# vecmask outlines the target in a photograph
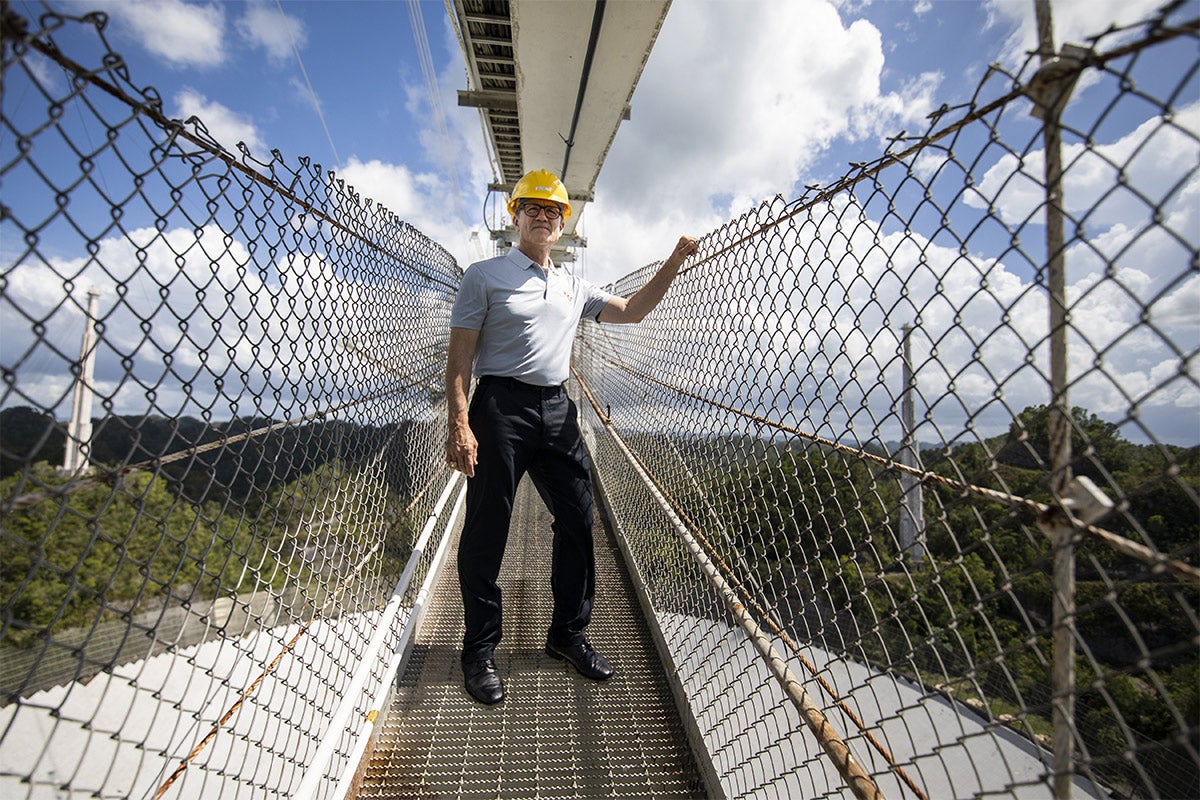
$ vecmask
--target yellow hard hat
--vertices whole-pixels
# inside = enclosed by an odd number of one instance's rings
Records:
[[[544,170],[533,170],[524,175],[517,183],[510,197],[507,207],[510,214],[515,216],[520,200],[525,199],[549,200],[560,204],[563,208],[563,215],[564,219],[570,218],[572,211],[565,186],[554,173]]]

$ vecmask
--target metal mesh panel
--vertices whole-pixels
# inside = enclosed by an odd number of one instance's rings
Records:
[[[896,138],[881,158],[855,167],[835,185],[768,202],[710,234],[655,313],[638,327],[586,325],[574,355],[579,380],[589,395],[592,455],[651,596],[692,708],[729,796],[886,797],[1200,797],[1198,650],[1200,643],[1200,465],[1197,461],[1200,201],[1200,125],[1196,21],[1166,17],[1102,35],[1051,60],[1032,57],[1018,75],[989,71],[968,106],[938,110],[923,136]],[[642,286],[655,264],[616,283],[620,295]]]
[[[412,550],[446,484],[442,376],[451,298],[462,272],[445,250],[314,163],[228,153],[210,139],[200,120],[167,120],[154,89],[139,89],[104,38],[104,16],[20,18],[5,3],[0,175],[4,190],[0,229],[0,364],[3,370],[0,499],[0,792],[4,797],[288,797],[309,767],[343,773],[370,696],[377,692],[412,598],[379,623],[408,559],[419,587],[434,549]],[[355,704],[352,726],[330,728],[343,702]],[[325,740],[337,744],[328,761],[312,764]],[[362,695],[342,698],[357,677]]]

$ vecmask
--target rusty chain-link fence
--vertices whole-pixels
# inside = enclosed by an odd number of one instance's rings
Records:
[[[452,474],[444,466],[443,371],[449,307],[462,271],[443,248],[310,161],[233,155],[211,140],[200,120],[171,121],[154,89],[140,89],[105,39],[103,15],[21,17],[4,2],[0,312],[0,464],[0,795],[7,797],[291,797],[305,775],[352,775],[364,716],[387,687],[392,655],[445,528]],[[333,796],[333,780],[319,782],[312,796]]]
[[[837,184],[766,203],[708,235],[660,308],[640,327],[587,325],[574,353],[599,480],[622,531],[722,784],[730,796],[783,797],[1099,797],[1200,797],[1200,569],[1200,385],[1196,371],[1200,334],[1200,91],[1195,5],[1177,4],[1153,20],[1032,56],[1017,75],[992,68],[967,106],[939,109],[922,135],[896,137],[880,159],[857,165]],[[637,289],[655,265],[618,282],[619,294]]]

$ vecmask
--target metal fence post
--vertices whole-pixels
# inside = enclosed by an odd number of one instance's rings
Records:
[[[1067,354],[1068,309],[1066,304],[1061,141],[1060,118],[1078,73],[1071,62],[1060,58],[1054,49],[1051,0],[1034,0],[1041,66],[1030,87],[1034,115],[1043,121],[1046,204],[1046,284],[1048,292],[1051,394],[1049,420],[1050,490],[1053,498],[1061,504],[1072,482],[1071,411],[1068,395]],[[1050,539],[1053,550],[1053,628],[1052,695],[1053,790],[1056,800],[1071,798],[1075,744],[1074,732],[1076,611],[1075,604],[1075,528],[1067,517],[1054,511],[1044,515],[1038,523]]]
[[[921,567],[925,561],[925,523],[923,509],[923,485],[919,477],[911,472],[900,472],[902,499],[899,520],[899,539],[902,552],[914,567]],[[913,327],[905,323],[902,327],[902,381],[903,385],[901,405],[902,427],[902,442],[900,452],[900,462],[915,469],[920,467],[919,443],[915,431],[915,404],[916,384],[912,369],[911,335]]]

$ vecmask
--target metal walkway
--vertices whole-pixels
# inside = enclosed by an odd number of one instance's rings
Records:
[[[455,563],[459,530],[454,530],[453,552],[438,577],[431,604],[416,635],[414,646],[359,786],[357,798],[448,797],[703,797],[704,788],[665,676],[612,533],[601,520],[596,523],[597,601],[588,637],[613,663],[617,674],[604,684],[586,680],[542,652],[552,607],[549,588],[550,516],[527,479],[518,492],[510,538],[500,578],[504,598],[505,636],[495,658],[506,682],[507,700],[491,708],[475,703],[465,692],[459,658],[463,621]]]

